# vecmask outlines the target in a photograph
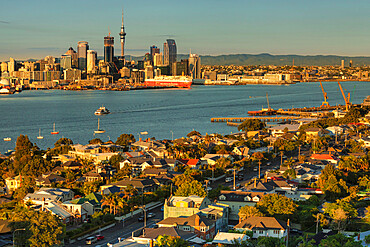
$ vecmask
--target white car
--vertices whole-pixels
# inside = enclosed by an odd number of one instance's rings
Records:
[[[155,215],[154,213],[148,213],[147,216],[148,218],[152,218],[156,216]]]

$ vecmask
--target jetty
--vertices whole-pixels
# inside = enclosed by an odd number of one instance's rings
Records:
[[[297,119],[300,117],[294,116],[278,116],[280,117],[275,116],[267,117],[262,117],[252,116],[250,117],[225,117],[215,118],[211,118],[211,122],[228,122],[226,123],[235,122],[243,122],[248,119],[258,119],[264,122],[278,122]]]

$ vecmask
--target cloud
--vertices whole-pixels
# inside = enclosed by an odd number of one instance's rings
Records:
[[[10,24],[10,22],[6,21],[0,20],[0,23],[3,24]]]

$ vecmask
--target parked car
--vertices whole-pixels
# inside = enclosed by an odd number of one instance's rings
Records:
[[[154,224],[151,225],[147,228],[154,228],[154,229],[158,228],[158,225],[154,223]]]
[[[155,213],[148,213],[147,216],[148,218],[152,218],[155,217]]]
[[[138,219],[139,222],[144,222],[144,216],[140,216]]]
[[[233,181],[233,178],[231,177],[226,177],[225,180],[226,183]]]
[[[105,238],[104,236],[100,235],[96,235],[96,237],[97,241],[102,240]]]
[[[87,239],[86,237],[85,243],[88,245],[90,245],[96,242],[97,241],[96,237],[88,237]]]

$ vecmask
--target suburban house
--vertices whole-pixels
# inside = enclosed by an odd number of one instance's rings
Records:
[[[258,192],[271,193],[284,192],[291,191],[296,189],[296,185],[294,184],[290,181],[289,182],[285,180],[273,180],[263,181],[265,182],[255,180],[254,183],[251,184],[245,187],[247,191]]]
[[[96,211],[101,211],[101,207],[102,195],[98,193],[90,193],[90,194],[82,198],[75,199],[70,201],[67,201],[62,204],[66,210],[67,210],[72,213],[74,217],[77,222],[81,222],[89,216],[93,215]]]
[[[39,205],[43,204],[47,204],[50,202],[64,202],[70,200],[72,200],[74,196],[74,192],[73,191],[69,189],[55,188],[49,188],[43,187],[33,193],[28,193],[23,200],[24,202],[25,203],[29,201],[30,201],[34,204],[38,204]]]
[[[167,200],[166,198],[164,205],[164,219],[168,218],[169,217],[173,217],[190,216],[195,214],[206,207],[211,204],[211,201],[206,197],[201,197],[194,195],[188,197],[172,196]]]
[[[265,237],[269,237],[282,238],[286,236],[288,228],[286,223],[273,217],[261,217],[253,216],[244,220],[238,224],[234,227],[235,230],[243,232],[246,231],[252,231],[253,233],[253,238],[257,238],[261,236]]]
[[[201,161],[198,159],[178,159],[179,163],[189,167],[192,169],[199,169],[201,165]]]
[[[51,212],[51,214],[55,215],[62,220],[64,224],[66,224],[72,222],[73,222],[74,217],[75,216],[64,207],[60,204],[55,202],[50,202],[46,205],[42,205],[41,211],[42,210]]]
[[[322,128],[312,127],[311,128],[307,128],[305,131],[306,135],[306,141],[308,141],[324,135],[324,130]]]
[[[52,186],[52,183],[56,183],[54,184],[60,183],[65,181],[65,178],[62,177],[53,173],[54,172],[48,172],[50,173],[43,174],[40,176],[36,178],[35,177],[35,182],[37,186]]]
[[[214,237],[216,233],[216,221],[208,218],[199,213],[186,217],[168,217],[156,224],[160,227],[175,227],[181,230],[191,232],[196,234],[200,238],[205,240]]]
[[[64,163],[60,166],[64,169],[67,170],[78,171],[83,168],[83,166],[80,162],[74,161],[68,161]]]
[[[312,154],[310,158],[314,160],[325,161],[327,161],[333,164],[338,164],[339,160],[337,157],[332,154]]]
[[[282,124],[284,125],[280,125],[269,128],[269,130],[270,134],[274,137],[279,137],[283,135],[284,133],[288,132],[296,134],[299,130],[300,124]]]
[[[131,186],[137,190],[139,194],[140,193],[151,192],[155,191],[158,187],[158,185],[151,179],[142,179],[126,178],[124,179],[119,181],[111,184],[101,186],[100,189],[102,191],[110,187],[115,186],[123,189],[128,187]]]
[[[196,238],[196,234],[193,233],[188,231],[184,231],[179,229],[175,227],[159,227],[157,228],[147,228],[143,229],[143,234],[139,236],[135,237],[135,235],[132,240],[136,242],[137,243],[145,244],[146,246],[150,245],[150,242],[153,241],[153,242],[160,236],[164,235],[181,238],[187,241],[192,241],[190,240]]]
[[[265,193],[263,192],[256,192],[234,191],[228,191],[222,190],[220,191],[220,195],[218,198],[218,202],[229,206],[229,217],[228,215],[229,220],[237,222],[239,218],[238,214],[241,207],[246,206],[255,206],[256,203],[259,202]]]
[[[245,157],[249,157],[250,156],[249,153],[249,148],[245,146],[237,146],[239,147],[234,147],[233,151],[231,152],[236,155],[237,155],[241,158]]]
[[[221,245],[223,246],[232,245],[237,241],[239,242],[246,241],[251,238],[248,235],[239,233],[220,232],[218,232],[214,238],[212,242],[212,244]]]
[[[14,191],[21,186],[23,179],[21,175],[18,175],[18,176],[7,178],[5,179],[6,189],[7,193]]]
[[[231,155],[229,154],[206,154],[205,156],[201,158],[201,161],[204,166],[206,164],[211,165],[215,165],[218,159],[222,158],[226,158],[232,160],[233,162],[233,159]]]
[[[114,146],[115,147],[119,147],[121,146],[114,145],[110,145],[90,144],[86,145],[76,144],[77,145],[72,145],[72,150],[68,154],[73,157],[83,159],[90,160],[94,162],[94,164],[100,164],[101,162],[109,160],[112,156],[120,154],[117,152],[102,152]]]

